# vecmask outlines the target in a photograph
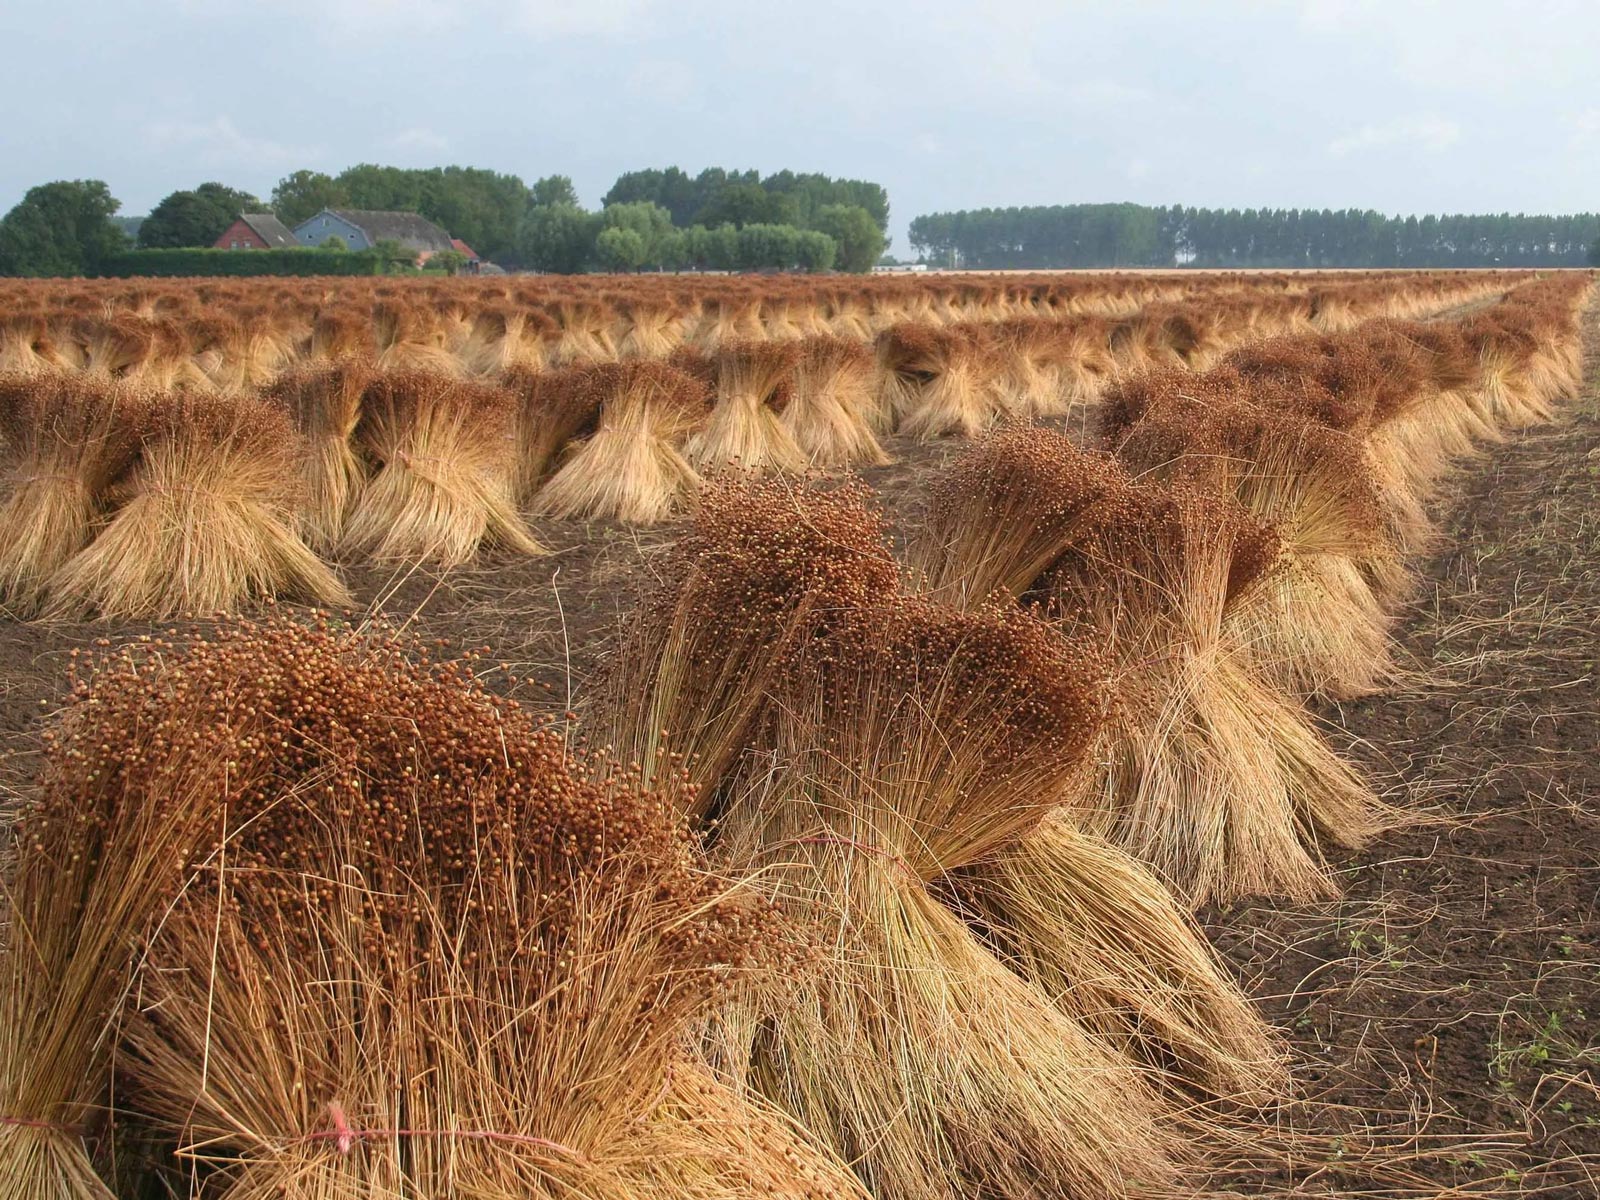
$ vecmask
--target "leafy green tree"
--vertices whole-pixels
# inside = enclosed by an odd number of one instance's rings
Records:
[[[31,188],[0,222],[0,275],[63,276],[94,274],[108,258],[128,248],[128,239],[111,220],[120,205],[102,180],[56,181]]]
[[[1182,265],[1209,268],[1260,267],[1555,267],[1584,265],[1589,247],[1600,235],[1600,216],[1591,213],[1562,216],[1515,214],[1388,216],[1369,210],[1221,210],[1117,204],[970,210],[921,216],[911,223],[911,245],[931,261],[980,268],[1021,267],[1025,268]]]
[[[539,206],[549,206],[561,204],[575,206],[579,203],[576,190],[570,177],[563,175],[550,175],[535,181],[530,190],[530,203]]]
[[[1596,239],[1589,247],[1587,259],[1590,266],[1600,267],[1600,239]]]
[[[721,270],[739,270],[739,231],[729,225],[711,229],[701,226],[694,226],[685,232],[685,255],[688,263],[698,269]]]
[[[417,263],[417,252],[409,248],[397,239],[378,239],[372,247],[372,251],[379,257],[383,273],[402,273],[414,269]]]
[[[517,232],[533,195],[527,185],[517,176],[481,169],[450,166],[421,172],[418,212],[435,222],[491,260],[510,257],[514,254]]]
[[[865,181],[837,179],[821,174],[781,170],[762,179],[756,171],[728,171],[721,168],[708,168],[692,178],[677,167],[631,171],[620,176],[603,200],[606,205],[644,201],[660,204],[670,212],[675,226],[763,223],[793,224],[803,228],[815,228],[815,214],[822,208],[837,203],[865,208],[883,233],[887,231],[889,211],[887,194],[881,185]],[[769,197],[764,203],[747,189],[758,188]],[[731,189],[739,189],[733,198],[723,196]]]
[[[643,237],[634,229],[617,226],[601,229],[595,244],[596,255],[603,266],[609,271],[635,271],[646,261],[648,247]]]
[[[194,189],[174,191],[159,202],[140,226],[137,245],[142,248],[210,247],[242,213],[263,211],[262,202],[249,193],[233,189],[216,182],[207,182]]]
[[[838,249],[838,242],[826,233],[816,230],[799,230],[795,239],[794,254],[794,266],[802,270],[814,272],[824,272],[835,268]]]
[[[603,206],[646,201],[657,204],[667,209],[675,226],[683,227],[689,225],[694,215],[704,204],[709,194],[707,188],[674,165],[664,170],[650,169],[625,173],[621,175],[602,199]]]
[[[424,267],[429,270],[440,270],[449,275],[453,276],[459,273],[461,269],[465,267],[468,261],[467,256],[458,251],[450,250],[435,252],[428,257]]]
[[[660,266],[660,248],[663,242],[673,231],[670,215],[666,209],[652,202],[641,201],[608,205],[601,213],[603,227],[625,229],[637,234],[644,248],[641,265]]]
[[[626,172],[620,176],[602,198],[602,207],[608,207],[614,204],[631,203],[643,201],[659,203],[664,192],[664,179],[666,175],[681,176],[687,183],[688,179],[676,166],[666,170],[648,169]]]
[[[328,236],[320,245],[321,249],[337,252],[347,252],[349,248],[344,237],[336,233]]]
[[[758,183],[736,183],[725,187],[712,197],[695,217],[695,222],[710,227],[729,224],[739,228],[752,224],[779,225],[794,225],[795,206],[791,198],[782,194],[767,193]]]
[[[658,240],[655,250],[655,265],[664,270],[679,271],[689,262],[688,233],[683,230],[674,229],[669,231]]]
[[[516,246],[518,261],[537,270],[554,273],[571,274],[583,271],[592,260],[601,224],[600,214],[587,212],[575,205],[559,204],[530,208],[522,223]]]
[[[761,187],[770,194],[784,196],[788,202],[785,217],[802,228],[818,229],[817,216],[821,209],[834,205],[846,205],[864,208],[883,235],[887,232],[889,209],[886,191],[878,184],[855,180],[835,179],[821,173],[800,173],[783,169],[761,180]]]
[[[833,265],[843,272],[866,273],[879,261],[885,247],[885,240],[882,232],[866,209],[856,205],[825,205],[813,217],[812,228],[825,234],[833,240],[837,248],[837,258]]]
[[[343,170],[334,179],[349,197],[348,206],[358,209],[420,212],[423,200],[423,183],[426,172],[370,163],[358,163]]]
[[[349,207],[351,203],[347,189],[325,173],[300,169],[278,182],[271,195],[272,209],[284,224],[294,227],[325,208]]]
[[[737,231],[737,260],[739,268],[745,270],[826,270],[833,263],[835,246],[831,238],[817,231],[802,230],[790,225],[762,224],[748,224]]]

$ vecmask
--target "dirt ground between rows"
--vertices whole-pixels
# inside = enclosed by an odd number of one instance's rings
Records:
[[[1514,438],[1466,467],[1440,503],[1442,543],[1397,634],[1412,673],[1392,693],[1326,713],[1329,736],[1365,765],[1377,785],[1428,819],[1344,861],[1347,899],[1311,909],[1264,903],[1204,914],[1210,934],[1291,1040],[1300,1087],[1307,1099],[1267,1141],[1296,1146],[1292,1169],[1240,1169],[1220,1181],[1232,1193],[1595,1197],[1600,1191],[1600,649],[1600,324],[1587,322],[1588,391],[1559,425]],[[382,609],[428,637],[491,650],[487,682],[535,708],[560,712],[581,691],[672,531],[567,521],[537,526],[552,555],[536,559],[493,558],[451,574],[345,567],[360,612]],[[0,623],[0,813],[25,792],[73,650],[130,640],[154,627]],[[883,496],[897,535],[917,526],[925,480],[959,445],[890,444],[896,463],[864,473]]]
[[[1364,764],[1377,784],[1429,818],[1345,862],[1347,897],[1340,905],[1306,911],[1265,904],[1208,914],[1211,933],[1292,1041],[1305,1092],[1338,1107],[1309,1122],[1335,1136],[1324,1148],[1321,1187],[1371,1188],[1384,1194],[1583,1197],[1600,1196],[1600,637],[1600,327],[1592,310],[1585,327],[1587,389],[1559,424],[1517,437],[1466,467],[1441,506],[1443,539],[1397,637],[1413,676],[1393,693],[1328,712],[1330,735]],[[1414,1155],[1409,1190],[1368,1165],[1396,1153]]]

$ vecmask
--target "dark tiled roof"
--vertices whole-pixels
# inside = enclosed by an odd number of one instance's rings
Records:
[[[269,248],[293,248],[301,246],[293,232],[282,223],[273,213],[244,213],[239,218],[265,242]]]
[[[443,251],[452,249],[450,235],[419,214],[407,212],[370,210],[331,209],[330,212],[362,230],[371,241],[388,240],[398,241],[409,249],[420,251]]]

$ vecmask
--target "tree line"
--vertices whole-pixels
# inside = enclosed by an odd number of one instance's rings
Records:
[[[862,180],[834,179],[817,173],[799,174],[785,169],[762,178],[757,171],[733,172],[711,167],[692,177],[675,166],[661,170],[653,169],[623,173],[602,200],[603,205],[647,201],[666,209],[676,227],[766,224],[813,228],[824,209],[842,205],[866,210],[881,234],[886,233],[889,219],[888,193],[881,185]]]
[[[1600,214],[1540,215],[1514,214],[1389,217],[1371,210],[1213,209],[1176,206],[1165,208],[1123,203],[980,209],[924,215],[911,221],[911,248],[932,263],[976,269],[1117,267],[1300,268],[1568,267],[1600,264]]]
[[[101,180],[59,181],[33,188],[0,222],[0,275],[91,275],[130,249],[209,248],[242,212],[273,212],[290,228],[327,207],[417,212],[464,241],[484,258],[506,266],[567,273],[599,269],[870,270],[882,255],[889,212],[887,192],[878,184],[785,170],[763,178],[756,172],[709,168],[692,177],[677,167],[625,173],[608,192],[599,211],[582,208],[570,178],[554,174],[528,184],[516,175],[456,166],[417,169],[358,164],[335,174],[300,169],[280,180],[267,200],[214,181],[170,193],[139,223],[131,241],[118,202]]]

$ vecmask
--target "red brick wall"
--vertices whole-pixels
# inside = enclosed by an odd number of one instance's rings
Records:
[[[215,248],[228,249],[232,248],[243,249],[268,249],[267,244],[241,219],[235,221],[214,243]]]

